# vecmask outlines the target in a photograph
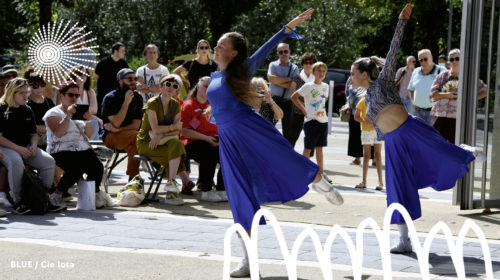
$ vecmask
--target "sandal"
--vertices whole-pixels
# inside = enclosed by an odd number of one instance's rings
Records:
[[[359,184],[355,186],[355,188],[360,189],[365,189],[366,187],[366,182],[363,182],[359,183]]]
[[[357,159],[353,160],[350,164],[351,165],[361,165],[361,160],[355,160]]]
[[[375,189],[378,190],[383,190],[384,186],[382,182],[381,184],[380,181],[378,187],[377,185]]]

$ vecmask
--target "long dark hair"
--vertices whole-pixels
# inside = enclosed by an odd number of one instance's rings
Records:
[[[360,72],[360,73],[367,72],[368,76],[368,81],[371,83],[375,82],[375,81],[378,77],[385,63],[385,59],[376,56],[372,56],[370,57],[366,57],[357,59],[354,63],[353,63]]]
[[[230,39],[233,50],[237,51],[237,54],[226,67],[226,78],[225,76],[226,83],[236,98],[245,103],[250,105],[253,99],[261,96],[253,89],[250,83],[247,61],[248,55],[248,41],[244,36],[236,32],[230,32],[223,35]]]

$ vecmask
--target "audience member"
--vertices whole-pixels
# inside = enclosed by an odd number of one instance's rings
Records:
[[[446,70],[444,67],[434,64],[431,52],[427,49],[423,49],[418,52],[418,57],[421,67],[416,68],[413,72],[408,86],[414,109],[414,115],[421,118],[432,126],[434,121],[434,117],[430,115],[430,112],[434,103],[430,101],[431,86],[436,76]]]
[[[169,70],[164,66],[158,63],[159,51],[157,46],[153,44],[149,44],[144,48],[143,54],[147,61],[147,64],[142,66],[137,69],[136,74],[138,81],[137,89],[140,93],[143,98],[143,105],[146,105],[147,101],[160,93],[159,84],[160,78],[166,75],[169,75]]]
[[[32,69],[28,69],[24,74],[24,78],[28,80],[29,88],[29,98],[27,103],[34,113],[37,133],[39,137],[38,146],[43,150],[45,150],[47,145],[47,140],[46,127],[44,122],[43,117],[47,111],[51,108],[55,106],[51,99],[47,98],[43,95],[46,84],[41,76]]]
[[[179,139],[178,135],[182,128],[181,117],[181,106],[178,101],[173,98],[180,89],[182,82],[178,75],[167,75],[160,79],[160,88],[161,94],[150,99],[144,107],[144,113],[140,130],[137,136],[137,148],[140,155],[144,155],[165,168],[166,174],[168,181],[165,186],[166,196],[165,203],[173,205],[181,205],[185,202],[178,195],[179,189],[175,180],[177,174],[185,170],[184,162],[186,158],[186,153],[184,145]],[[165,141],[165,143],[159,143]]]
[[[61,104],[49,110],[43,118],[47,126],[47,138],[48,142],[47,151],[55,159],[57,166],[64,170],[64,174],[58,183],[57,187],[50,197],[53,205],[66,207],[62,199],[62,194],[79,181],[84,173],[87,174],[86,181],[95,181],[96,206],[112,206],[113,202],[108,194],[99,189],[103,174],[103,166],[87,139],[93,134],[92,121],[72,120],[72,116],[76,111],[76,103],[80,96],[79,89],[79,85],[71,81],[63,83],[60,87],[59,92],[61,96]]]
[[[206,90],[210,83],[210,78],[206,76],[200,79],[193,89],[182,107],[181,115],[182,129],[182,140],[185,146],[187,157],[196,161],[199,163],[199,182],[202,193],[201,200],[214,202],[223,201],[227,201],[227,197],[226,193],[221,169],[219,168],[217,175],[216,191],[211,190],[217,165],[219,162],[219,149],[217,131],[217,126],[209,121],[206,115],[206,111],[210,105],[206,96]],[[183,188],[183,193],[189,193],[190,190]]]
[[[102,108],[101,108],[104,97],[111,91],[115,89],[119,86],[118,82],[116,80],[116,75],[121,69],[129,67],[127,63],[124,59],[125,55],[125,47],[122,43],[116,42],[112,47],[110,56],[105,57],[98,62],[95,69],[95,76],[97,80],[97,92],[98,116],[101,116]]]
[[[195,59],[189,60],[174,70],[174,74],[180,75],[182,77],[181,73],[188,71],[183,81],[187,86],[188,90],[192,88],[197,84],[199,79],[205,76],[210,76],[210,73],[217,71],[217,65],[214,61],[210,59],[211,47],[207,40],[203,40],[198,41],[196,50],[197,56]]]
[[[137,149],[137,137],[138,131],[141,125],[143,103],[142,98],[136,90],[136,79],[135,72],[128,68],[124,68],[117,73],[116,78],[119,84],[118,88],[112,91],[105,96],[102,105],[102,116],[105,130],[103,137],[104,144],[109,148],[119,150],[126,150],[128,157],[128,161],[126,174],[129,175],[129,180],[139,173],[139,166],[140,162],[133,159],[133,156],[138,154]]]
[[[283,111],[282,128],[283,136],[292,144],[291,132],[293,129],[297,129],[298,124],[292,118],[293,114],[292,113],[293,104],[291,100],[291,93],[289,89],[290,88],[292,79],[299,74],[297,66],[290,61],[291,52],[288,44],[284,43],[280,43],[277,47],[277,52],[279,59],[270,63],[267,75],[270,83],[270,90],[273,99],[282,110]]]
[[[28,80],[21,78],[14,78],[7,83],[5,93],[0,100],[0,150],[5,155],[1,161],[8,171],[10,193],[13,199],[15,206],[15,212],[19,214],[24,214],[31,211],[21,200],[21,186],[25,163],[39,170],[41,179],[44,186],[48,189],[51,187],[54,176],[55,161],[49,154],[37,147],[38,137],[34,115],[30,107],[26,105],[28,98]]]
[[[254,77],[251,81],[252,86],[254,86],[256,91],[262,95],[262,98],[256,99],[256,104],[253,105],[253,108],[261,114],[265,118],[271,122],[274,126],[283,116],[283,112],[280,107],[276,104],[272,98],[268,87],[266,82],[263,78],[259,77]]]
[[[413,114],[414,108],[413,110],[412,101],[408,87],[413,71],[416,65],[416,58],[413,56],[408,56],[406,60],[407,62],[406,66],[398,69],[396,73],[395,79],[396,85],[399,89],[399,95],[404,106],[409,114]]]

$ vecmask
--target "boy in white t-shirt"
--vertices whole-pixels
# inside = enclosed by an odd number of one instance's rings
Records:
[[[143,54],[148,62],[149,63],[138,68],[136,72],[136,76],[138,79],[137,91],[138,89],[143,99],[144,106],[147,103],[148,99],[152,98],[160,93],[159,85],[159,81],[161,77],[165,75],[169,75],[169,69],[162,65],[157,62],[159,56],[159,52],[157,46],[153,44],[150,44],[145,47]]]
[[[326,75],[327,67],[325,63],[321,62],[317,62],[313,65],[312,72],[315,78],[314,82],[309,82],[305,84],[293,94],[291,98],[293,102],[305,115],[305,120],[303,128],[305,134],[304,141],[304,148],[303,155],[310,159],[311,150],[315,149],[316,155],[316,160],[321,172],[323,172],[323,153],[322,148],[327,145],[327,141],[328,119],[326,115],[326,102],[328,98],[329,88],[327,84],[322,82]],[[299,101],[299,95],[304,97],[304,102]]]

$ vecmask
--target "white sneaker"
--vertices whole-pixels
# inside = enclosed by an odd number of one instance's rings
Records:
[[[180,192],[178,186],[177,187],[177,182],[174,180],[169,180],[165,186],[164,185],[164,190],[167,192],[179,193]]]
[[[96,196],[98,196],[105,202],[105,206],[110,207],[116,206],[118,204],[117,201],[112,198],[109,194],[102,190],[100,190],[97,194],[96,192]]]
[[[4,206],[4,207],[8,207],[12,208],[13,206],[9,201],[7,198],[7,197],[5,192],[0,192],[0,204]]]
[[[401,238],[400,239],[399,243],[395,246],[391,248],[390,252],[394,254],[401,254],[410,253],[412,252],[412,248],[410,239],[408,238],[405,240]]]
[[[106,202],[97,192],[95,195],[95,205],[96,209],[98,209],[102,208],[106,206]]]
[[[62,194],[58,194],[55,192],[51,194],[49,198],[50,203],[54,206],[61,207],[65,208],[66,206],[62,199]]]
[[[327,200],[331,203],[335,205],[342,205],[344,202],[343,198],[339,192],[334,188],[332,188],[329,192],[325,193],[325,196]]]
[[[321,180],[320,181],[316,183],[312,183],[312,187],[314,191],[321,194],[325,194],[329,192],[333,189],[334,189],[334,186],[330,184],[326,178],[322,176]]]
[[[219,195],[218,196],[217,192],[212,190],[213,191],[202,192],[201,199],[202,201],[213,202],[219,202],[223,201]]]
[[[486,157],[484,153],[481,148],[477,147],[470,146],[465,144],[461,144],[460,147],[465,150],[470,152],[474,155],[475,159],[475,161],[479,163],[483,163],[486,159]]]
[[[218,195],[222,202],[223,201],[228,201],[228,199],[226,191],[216,191],[217,196]]]
[[[176,193],[172,192],[167,192],[165,201],[164,201],[166,204],[173,205],[177,206],[182,205],[184,204],[184,200],[177,195]]]
[[[249,260],[245,258],[238,264],[238,265],[235,269],[230,272],[230,277],[239,278],[243,277],[247,277],[250,275]]]
[[[0,210],[0,217],[4,217],[8,214],[5,210],[1,209]]]

